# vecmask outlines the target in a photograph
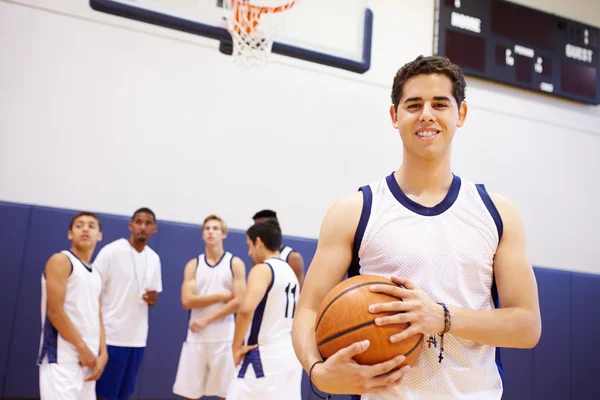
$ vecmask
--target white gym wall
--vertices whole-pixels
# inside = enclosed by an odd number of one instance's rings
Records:
[[[0,0],[0,200],[128,215],[139,206],[151,206],[161,219],[197,223],[210,213],[222,214],[232,228],[246,229],[255,210],[273,207],[279,214],[285,234],[316,239],[323,214],[337,198],[393,171],[401,162],[401,141],[390,124],[388,112],[392,79],[399,66],[421,54],[432,54],[434,1],[369,0],[374,17],[372,68],[362,75],[279,56],[263,69],[245,70],[217,51],[216,41],[96,12],[84,1]],[[468,121],[455,138],[453,170],[464,178],[485,183],[489,190],[505,195],[519,206],[527,230],[530,259],[537,266],[600,273],[600,254],[595,248],[600,237],[600,107],[582,105],[467,77]],[[528,0],[521,3],[600,27],[600,1]]]

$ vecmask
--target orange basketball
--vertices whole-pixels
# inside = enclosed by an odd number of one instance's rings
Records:
[[[373,314],[368,311],[368,305],[399,300],[395,297],[380,293],[371,292],[369,288],[373,284],[384,284],[395,285],[391,280],[380,276],[364,275],[359,275],[343,281],[334,287],[323,300],[318,311],[316,322],[316,340],[320,353],[324,358],[328,358],[341,349],[359,341],[370,340],[370,347],[364,352],[353,357],[355,361],[363,365],[372,365],[389,360],[400,354],[405,355],[406,359],[400,366],[409,365],[414,365],[421,351],[423,338],[423,334],[416,334],[400,342],[394,343],[389,342],[390,336],[407,328],[408,324],[400,324],[377,326],[374,321],[376,317],[395,314],[392,312]]]

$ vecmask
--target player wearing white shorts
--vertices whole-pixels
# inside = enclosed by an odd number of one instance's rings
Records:
[[[305,268],[304,264],[304,260],[301,254],[288,245],[281,244],[280,253],[279,258],[287,262],[294,271],[299,282],[299,288],[303,286]],[[276,212],[272,210],[265,209],[258,212],[253,216],[253,220],[255,223],[260,222],[264,222],[269,219],[273,219],[279,223]]]
[[[294,272],[286,262],[279,258],[281,242],[281,231],[277,222],[271,220],[255,224],[247,230],[247,242],[250,255],[255,263],[249,274],[246,292],[237,315],[233,345],[234,361],[239,368],[237,376],[228,394],[227,400],[269,399],[301,400],[301,390],[302,368],[296,357],[292,346],[291,329],[299,293],[299,282]]]
[[[205,396],[218,396],[225,399],[229,387],[235,376],[235,369],[231,352],[234,327],[233,313],[238,309],[241,297],[245,289],[245,265],[241,259],[224,250],[223,241],[227,235],[227,226],[221,218],[215,215],[210,215],[204,221],[202,228],[202,236],[205,246],[205,253],[191,260],[186,264],[181,292],[183,308],[190,310],[190,320],[186,339],[182,347],[176,378],[173,388],[175,394],[191,399],[195,399]]]
[[[90,266],[90,261],[97,243],[102,238],[101,225],[97,216],[88,212],[80,212],[70,221],[68,237],[72,242],[71,248],[52,255],[46,264],[41,280],[41,313],[42,329],[38,355],[40,396],[41,400],[95,400],[95,383],[102,373],[108,359],[101,313],[101,275]]]

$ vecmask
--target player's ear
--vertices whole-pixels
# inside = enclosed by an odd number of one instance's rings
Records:
[[[96,241],[101,242],[103,237],[103,236],[102,232],[99,232],[98,236],[98,240]]]
[[[397,111],[396,107],[392,104],[389,109],[390,115],[392,122],[393,127],[397,129],[398,129],[398,124]]]
[[[466,120],[468,109],[467,104],[464,100],[460,105],[458,110],[459,116],[457,127],[462,127],[464,124]]]
[[[71,229],[69,229],[68,232],[67,236],[69,241],[73,240],[73,235]]]

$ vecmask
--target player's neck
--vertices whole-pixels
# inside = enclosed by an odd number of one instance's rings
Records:
[[[137,242],[132,238],[134,237],[130,237],[128,240],[131,246],[139,253],[143,251],[146,245],[146,242]]]
[[[275,251],[269,251],[265,252],[264,257],[265,255],[265,260],[272,258],[280,258],[280,254],[279,250]]]
[[[205,250],[207,260],[214,264],[222,258],[225,251],[224,250],[222,243],[217,244],[205,245],[206,249]]]
[[[406,193],[410,193],[417,194],[425,192],[434,193],[443,192],[447,192],[452,182],[453,176],[451,169],[450,157],[450,153],[441,159],[426,160],[404,152],[403,162],[399,169],[395,172],[395,177],[401,189]]]
[[[70,252],[73,254],[87,266],[89,267],[90,265],[92,256],[94,251],[94,247],[81,249],[77,247],[73,244],[71,248],[70,247]]]

